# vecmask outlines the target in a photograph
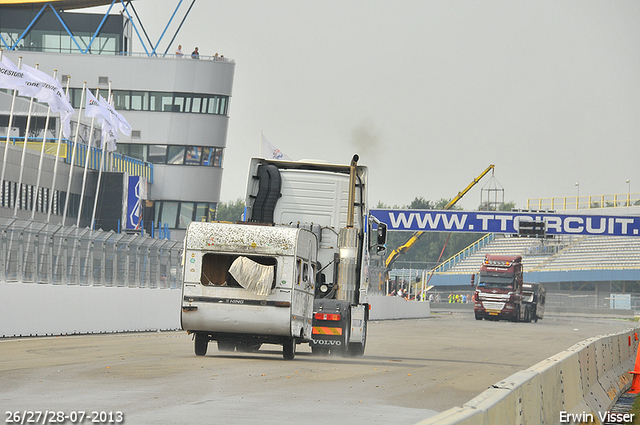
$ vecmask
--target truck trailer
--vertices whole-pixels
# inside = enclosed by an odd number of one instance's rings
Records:
[[[523,281],[523,265],[521,256],[497,255],[487,254],[480,268],[479,275],[473,298],[475,318],[479,320],[485,319],[494,320],[505,320],[526,322],[537,321],[543,318],[546,293],[544,287],[537,283],[527,283]]]
[[[366,302],[366,293],[369,282],[369,267],[372,257],[378,258],[385,249],[386,227],[368,214],[367,183],[367,168],[357,164],[357,154],[349,165],[271,160],[257,158],[251,159],[243,221],[236,223],[189,223],[185,239],[181,322],[183,329],[194,335],[195,355],[206,355],[209,341],[217,341],[218,349],[224,351],[256,351],[264,343],[282,344],[284,359],[294,359],[297,344],[309,343],[314,354],[338,353],[344,355],[362,355],[365,349],[369,306]]]

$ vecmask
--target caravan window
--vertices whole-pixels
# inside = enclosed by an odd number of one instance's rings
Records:
[[[205,253],[202,259],[202,263],[201,284],[206,286],[229,287],[246,287],[245,282],[238,282],[232,275],[229,270],[237,259],[243,257],[248,259],[247,263],[250,265],[255,264],[259,272],[262,268],[258,266],[272,267],[273,271],[272,276],[268,284],[271,289],[275,288],[277,271],[277,261],[275,257],[259,256],[246,256],[227,254]]]

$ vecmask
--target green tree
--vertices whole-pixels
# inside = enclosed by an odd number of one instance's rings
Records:
[[[218,203],[216,214],[216,221],[222,221],[235,222],[241,220],[242,215],[245,207],[244,200],[239,198],[235,201],[229,201],[228,203],[222,202]]]
[[[487,202],[481,204],[478,208],[479,211],[497,210],[498,211],[511,211],[514,207],[515,209],[515,202],[511,201],[512,202],[503,203],[498,205],[498,208],[495,207],[495,205],[491,205]]]

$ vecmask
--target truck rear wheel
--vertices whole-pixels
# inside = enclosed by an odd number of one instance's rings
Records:
[[[196,356],[202,356],[206,355],[209,340],[207,335],[206,335],[202,333],[195,333],[194,344],[194,349]]]
[[[294,359],[295,356],[296,342],[294,338],[293,338],[286,340],[283,344],[283,358],[286,360],[290,360]]]

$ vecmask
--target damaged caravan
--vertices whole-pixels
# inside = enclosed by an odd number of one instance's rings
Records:
[[[186,233],[182,315],[182,327],[194,334],[196,355],[205,355],[209,341],[216,340],[220,351],[251,351],[259,349],[262,343],[282,344],[285,359],[294,358],[296,343],[310,341],[312,332],[312,319],[316,270],[317,238],[313,232],[302,228],[191,222]]]

